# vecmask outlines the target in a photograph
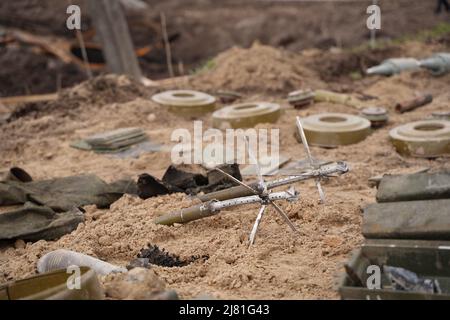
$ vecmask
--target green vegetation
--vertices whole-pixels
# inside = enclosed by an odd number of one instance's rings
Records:
[[[405,36],[392,40],[381,39],[376,41],[375,47],[371,47],[370,41],[368,41],[363,44],[349,49],[351,53],[356,53],[370,49],[382,49],[391,46],[400,45],[406,42],[411,41],[419,41],[421,42],[429,40],[437,39],[450,33],[450,23],[439,23],[439,24],[433,28],[426,30],[421,31],[415,34]]]
[[[190,72],[190,73],[194,75],[197,74],[213,69],[216,65],[214,59],[210,59],[205,62],[205,63],[194,69]]]

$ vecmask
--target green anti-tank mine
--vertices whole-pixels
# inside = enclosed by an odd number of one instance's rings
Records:
[[[252,102],[248,103],[237,104],[225,107],[214,112],[212,116],[213,118],[213,127],[220,129],[237,128],[250,128],[260,123],[273,123],[277,121],[281,114],[281,110],[280,105],[274,103],[262,102]]]
[[[14,281],[0,285],[0,300],[89,300],[96,300],[104,298],[104,294],[96,274],[94,271],[86,267],[80,267],[80,289],[74,290],[69,288],[68,284],[70,280],[71,273],[64,269],[30,277],[22,280]]]
[[[391,130],[389,133],[391,141],[399,154],[417,157],[436,157],[450,154],[450,121],[440,120],[424,120],[409,123],[399,126]]]
[[[169,111],[181,116],[199,116],[212,111],[215,109],[216,98],[205,93],[191,90],[169,90],[153,95],[152,100],[157,103],[168,108]]]
[[[302,123],[305,133],[307,139],[310,144],[323,147],[334,147],[342,145],[347,145],[357,143],[365,139],[370,133],[371,124],[369,120],[361,117],[348,114],[336,113],[322,113],[303,118]],[[296,135],[297,140],[301,142],[297,133]]]
[[[450,121],[450,111],[436,111],[431,114],[431,117],[434,119],[441,120],[445,120]]]

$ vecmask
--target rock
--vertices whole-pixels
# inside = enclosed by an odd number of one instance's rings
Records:
[[[26,244],[24,240],[19,239],[15,241],[14,245],[15,249],[24,249],[26,246]]]
[[[105,236],[102,236],[98,239],[98,243],[101,245],[110,245],[111,241],[111,237],[107,235],[103,235]]]
[[[131,269],[128,273],[116,274],[112,274],[108,275],[104,282],[106,295],[114,299],[139,300],[151,300],[174,299],[178,299],[178,296],[174,290],[165,290],[165,284],[156,274],[153,270],[139,267]]]
[[[151,264],[150,266],[149,259],[147,258],[137,258],[133,260],[132,260],[126,268],[130,270],[136,268],[150,268]]]
[[[147,120],[148,122],[152,122],[156,120],[156,115],[153,113],[152,113],[147,116]]]

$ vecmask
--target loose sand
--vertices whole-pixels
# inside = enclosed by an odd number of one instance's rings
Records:
[[[294,138],[294,117],[323,112],[342,112],[357,114],[357,110],[345,106],[322,103],[295,111],[283,98],[292,87],[307,85],[349,89],[380,98],[372,104],[386,107],[390,113],[390,121],[387,126],[374,132],[365,140],[357,144],[333,149],[311,148],[315,157],[326,160],[343,160],[349,163],[351,171],[343,176],[323,182],[327,198],[326,205],[319,205],[317,191],[312,181],[295,184],[302,197],[297,203],[280,203],[302,234],[295,236],[272,210],[262,220],[256,244],[249,249],[246,240],[257,213],[257,205],[252,205],[224,211],[217,215],[187,224],[170,227],[154,225],[152,219],[167,212],[191,205],[194,201],[181,193],[144,200],[125,195],[108,210],[100,210],[92,206],[86,207],[86,221],[73,232],[55,241],[40,241],[23,245],[6,244],[0,250],[0,283],[34,274],[38,258],[50,250],[64,248],[89,254],[113,263],[125,265],[149,242],[181,257],[209,255],[209,259],[196,261],[186,267],[153,267],[154,272],[166,283],[166,287],[177,290],[182,298],[191,298],[203,293],[220,298],[292,299],[337,298],[336,281],[348,254],[363,241],[361,234],[361,208],[374,201],[376,190],[368,186],[368,177],[388,172],[410,172],[425,167],[436,170],[450,167],[448,157],[431,160],[400,157],[388,141],[388,130],[400,124],[425,118],[435,111],[449,110],[450,90],[450,74],[436,79],[425,72],[406,73],[388,78],[376,77],[343,83],[339,81],[323,83],[315,67],[316,53],[289,54],[255,44],[250,50],[233,49],[218,56],[215,67],[194,77],[190,86],[207,91],[232,88],[245,94],[243,101],[266,100],[281,103],[284,112],[277,124],[257,126],[281,129],[281,153],[294,159],[306,158],[303,149]],[[170,154],[166,152],[145,154],[136,159],[120,159],[69,148],[69,142],[96,132],[127,126],[141,126],[153,141],[169,144],[171,132],[176,128],[192,128],[192,120],[179,118],[153,103],[149,98],[154,91],[137,85],[122,77],[110,77],[95,79],[98,84],[84,83],[65,92],[60,99],[46,106],[35,106],[36,110],[10,123],[0,125],[0,170],[19,165],[30,172],[36,180],[82,173],[94,173],[108,181],[127,176],[137,177],[140,173],[146,172],[160,177],[170,162]],[[393,103],[411,96],[416,91],[429,91],[436,97],[431,104],[404,115],[394,114]],[[401,47],[401,53],[424,56],[433,51],[449,49],[438,44],[428,45],[413,43]],[[320,55],[339,60],[340,53],[319,53]],[[258,71],[253,78],[245,66],[252,64]],[[220,65],[221,61],[230,66],[238,80],[234,83],[232,72]],[[207,128],[211,123],[208,114],[203,119]],[[109,288],[111,278],[102,279]],[[261,54],[264,61],[257,60]],[[181,82],[177,87],[187,86]]]

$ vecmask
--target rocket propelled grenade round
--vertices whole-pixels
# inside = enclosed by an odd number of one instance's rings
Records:
[[[181,224],[217,214],[223,209],[240,205],[255,203],[261,203],[265,200],[258,195],[253,195],[251,196],[242,197],[221,201],[213,200],[167,214],[155,219],[155,224],[168,225],[172,225],[176,222]],[[277,192],[269,194],[267,199],[268,201],[283,200],[293,201],[298,199],[298,193],[294,190],[289,190],[287,191]]]
[[[428,69],[434,76],[440,76],[450,72],[450,53],[437,53],[431,57],[420,61],[419,62],[420,67]]]
[[[344,162],[339,161],[323,165],[317,169],[307,171],[296,175],[290,176],[267,182],[267,188],[271,189],[282,186],[309,179],[315,179],[323,176],[344,174],[349,170],[348,165]],[[206,202],[212,200],[223,200],[252,195],[252,192],[244,187],[239,185],[227,189],[209,193],[197,197],[203,202]],[[250,187],[255,188],[257,187],[257,182],[250,184]]]
[[[369,75],[381,75],[390,76],[394,74],[397,74],[404,71],[411,71],[418,70],[420,66],[419,65],[419,61],[413,58],[394,58],[383,61],[380,65],[369,68],[365,71]]]

